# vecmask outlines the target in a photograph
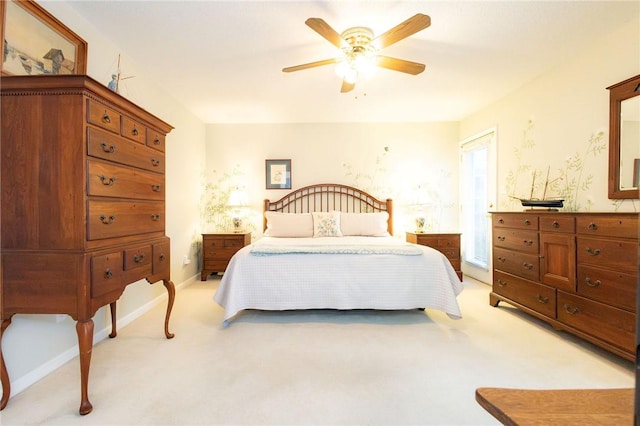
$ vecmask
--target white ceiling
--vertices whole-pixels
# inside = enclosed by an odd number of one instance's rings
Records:
[[[457,121],[514,90],[639,14],[640,2],[634,1],[368,1],[344,1],[71,1],[70,5],[144,68],[146,72],[206,123],[269,122],[365,122]],[[431,16],[431,27],[382,50],[383,54],[426,64],[426,70],[417,76],[381,69],[369,80],[359,80],[354,91],[346,94],[339,93],[341,82],[330,65],[291,73],[282,73],[282,67],[336,57],[336,48],[303,23],[309,17],[322,18],[339,33],[352,26],[367,26],[378,35],[417,13]]]

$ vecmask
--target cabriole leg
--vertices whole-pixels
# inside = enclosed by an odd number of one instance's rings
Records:
[[[112,326],[112,330],[110,334],[109,335],[110,338],[114,338],[117,336],[116,321],[116,302],[112,302],[110,305],[111,320]]]
[[[0,410],[4,409],[6,406],[10,397],[10,382],[3,356],[1,343],[4,332],[11,323],[11,316],[10,318],[3,320],[0,326],[0,378],[2,386],[2,398],[0,401]]]
[[[85,415],[91,412],[93,407],[88,398],[88,382],[90,365],[92,352],[94,324],[92,319],[85,321],[78,321],[76,327],[78,338],[81,375],[81,403],[79,411],[80,415]]]
[[[168,292],[168,304],[165,318],[165,322],[164,326],[166,338],[170,339],[174,337],[174,334],[169,332],[169,322],[170,316],[174,302],[175,298],[175,286],[171,280],[163,279],[163,283],[166,288]]]

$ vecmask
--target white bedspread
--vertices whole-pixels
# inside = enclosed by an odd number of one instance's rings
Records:
[[[419,255],[375,254],[294,253],[255,256],[251,252],[255,245],[278,246],[332,244],[346,247],[380,245],[407,246],[404,242],[392,237],[287,238],[277,238],[263,237],[259,242],[245,247],[236,253],[230,262],[213,299],[225,309],[225,322],[244,309],[275,310],[323,309],[363,309],[396,310],[422,308],[441,310],[453,318],[460,318],[461,314],[456,297],[462,291],[463,287],[448,259],[441,253],[429,247],[415,245],[423,253]]]

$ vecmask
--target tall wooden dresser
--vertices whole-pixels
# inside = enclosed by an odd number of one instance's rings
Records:
[[[168,325],[175,294],[174,285],[170,279],[170,242],[165,233],[165,136],[173,127],[83,74],[62,76],[3,76],[1,86],[1,210],[0,315],[2,319],[0,338],[9,325],[14,314],[68,314],[76,321],[81,372],[81,395],[80,414],[87,414],[93,409],[88,397],[88,380],[94,329],[92,318],[100,307],[110,304],[112,321],[112,338],[116,335],[116,302],[128,284],[145,278],[150,283],[162,281],[169,295],[164,327],[166,338],[172,338]],[[0,350],[0,371],[3,392],[0,409],[6,407],[10,394],[9,376]]]
[[[629,360],[635,360],[637,276],[638,272],[638,214],[628,213],[497,212],[492,214],[493,232],[493,281],[490,302],[494,307],[503,300],[551,324],[554,328],[572,333]]]

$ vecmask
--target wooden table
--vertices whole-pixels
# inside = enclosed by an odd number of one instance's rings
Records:
[[[634,421],[634,389],[585,389],[563,390],[534,390],[499,388],[477,388],[476,393],[476,401],[504,425],[579,425],[583,426],[624,425],[632,425]]]

